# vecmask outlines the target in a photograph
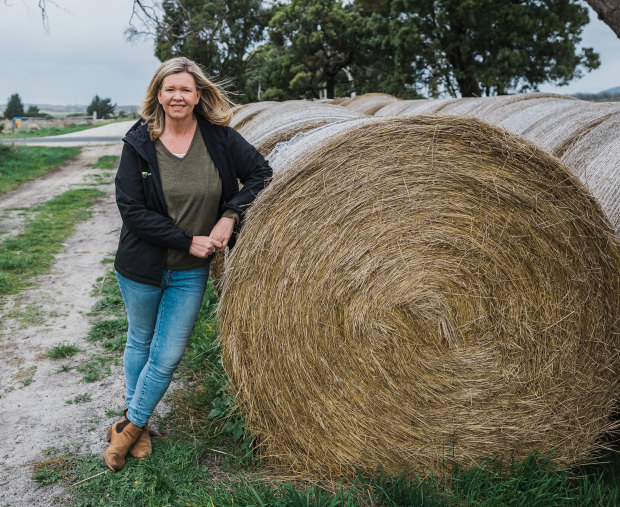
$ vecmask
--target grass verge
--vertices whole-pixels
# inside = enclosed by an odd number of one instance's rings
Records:
[[[99,158],[91,167],[98,169],[106,169],[104,170],[116,169],[120,160],[118,156],[114,155],[104,155]]]
[[[320,484],[279,482],[270,478],[259,458],[252,452],[250,438],[245,434],[243,417],[235,411],[233,399],[221,361],[215,312],[217,300],[210,283],[197,321],[178,373],[186,384],[167,398],[173,407],[164,418],[153,421],[164,435],[155,439],[153,455],[144,462],[128,457],[126,467],[117,474],[109,473],[100,455],[77,456],[70,453],[36,464],[33,478],[43,484],[61,483],[69,486],[74,505],[197,506],[429,506],[457,506],[470,505],[493,506],[614,506],[620,504],[620,454],[609,454],[609,463],[567,471],[560,469],[544,456],[534,455],[522,462],[507,464],[489,459],[472,468],[448,467],[443,475],[425,477],[389,476],[380,470],[373,474],[362,476],[335,491],[329,491]],[[125,319],[121,295],[112,271],[101,280],[96,293],[103,296],[92,312],[110,322]],[[109,333],[96,333],[91,336],[119,358],[122,347],[105,345],[114,342],[119,331],[115,324],[101,329],[109,329]]]
[[[8,145],[0,144],[0,196],[16,188],[24,182],[33,180],[45,174],[51,170],[65,163],[69,160],[76,157],[81,151],[81,147],[49,147]]]
[[[23,138],[44,137],[53,136],[86,130],[102,126],[111,122],[106,122],[93,125],[74,125],[66,127],[44,127],[37,130],[21,129],[13,133],[13,132],[0,135],[0,139],[7,138]]]
[[[15,294],[25,287],[31,284],[34,277],[49,270],[53,260],[53,255],[60,251],[63,247],[62,243],[72,235],[76,225],[80,222],[89,218],[91,214],[89,209],[97,198],[105,196],[103,192],[93,189],[80,189],[68,191],[53,198],[45,203],[30,210],[31,214],[27,221],[24,231],[14,238],[7,239],[0,244],[0,297],[9,294]]]

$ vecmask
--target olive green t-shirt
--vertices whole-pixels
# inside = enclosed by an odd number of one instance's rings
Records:
[[[155,142],[156,152],[161,178],[163,191],[169,216],[178,227],[195,235],[208,236],[217,220],[218,208],[222,190],[221,178],[208,152],[198,126],[188,150],[182,158],[170,152],[159,139]],[[179,270],[191,269],[206,265],[210,261],[190,255],[189,252],[170,248],[167,256],[166,269]]]

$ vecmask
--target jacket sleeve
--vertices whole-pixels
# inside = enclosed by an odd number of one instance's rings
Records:
[[[145,241],[167,248],[171,248],[188,251],[191,245],[193,235],[175,226],[171,219],[163,214],[147,207],[139,156],[133,148],[125,144],[122,152],[121,159],[115,180],[116,190],[116,201],[124,224],[128,230]]]
[[[234,210],[239,216],[242,223],[246,210],[260,192],[267,186],[272,177],[273,173],[272,169],[269,164],[261,154],[237,132],[233,128],[228,128],[228,147],[237,177],[244,186],[228,201],[223,203],[223,208]]]

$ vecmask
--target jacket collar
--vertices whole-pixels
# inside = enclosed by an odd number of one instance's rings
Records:
[[[141,118],[132,126],[123,139],[123,141],[129,144],[146,160],[151,164],[156,164],[156,156],[155,145],[151,140],[148,131],[148,127],[145,121]],[[208,134],[212,127],[212,123],[197,114],[198,128],[200,129],[202,136],[206,143],[210,153],[212,153],[214,149],[211,138]]]
[[[155,146],[150,138],[147,125],[142,118],[132,126],[123,139],[123,141],[132,146],[138,153],[141,156],[151,164],[156,163],[156,155]]]

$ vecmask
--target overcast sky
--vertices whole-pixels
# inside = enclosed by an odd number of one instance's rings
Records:
[[[24,103],[42,103],[63,105],[78,104],[89,104],[95,94],[111,99],[119,105],[139,105],[147,85],[159,63],[153,55],[153,41],[127,42],[124,34],[131,14],[131,0],[56,0],[56,6],[49,2],[49,33],[44,32],[37,0],[0,0],[0,103],[5,103],[12,93],[19,93]],[[561,93],[596,92],[620,85],[620,40],[591,10],[591,21],[584,31],[584,45],[592,47],[601,54],[601,67],[566,87],[542,86],[540,91],[553,91]]]

